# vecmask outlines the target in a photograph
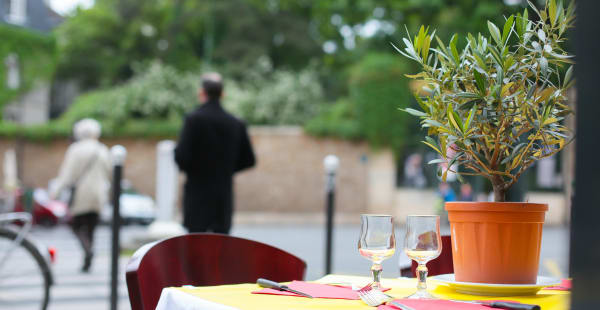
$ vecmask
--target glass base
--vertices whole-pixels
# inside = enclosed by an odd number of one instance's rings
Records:
[[[425,290],[421,290],[423,291],[418,291],[413,294],[403,298],[410,299],[440,299],[432,295],[427,291]]]

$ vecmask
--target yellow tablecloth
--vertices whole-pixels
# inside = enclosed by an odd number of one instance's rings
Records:
[[[359,300],[345,300],[316,298],[312,299],[297,297],[257,294],[251,294],[251,292],[260,289],[256,284],[240,284],[205,287],[179,287],[174,289],[205,300],[243,310],[291,309],[375,309],[367,306]],[[487,297],[461,294],[455,292],[445,285],[434,280],[428,280],[428,286],[431,293],[441,298],[448,299],[475,300],[498,299],[520,301],[518,302],[540,305],[542,310],[561,310],[569,308],[570,293],[565,291],[541,290],[536,296],[492,297]],[[399,298],[412,294],[416,289],[416,279],[382,279],[382,286],[391,288],[388,294]],[[368,283],[369,278],[365,277],[334,275],[329,275],[316,281],[320,283],[353,283],[358,285]]]

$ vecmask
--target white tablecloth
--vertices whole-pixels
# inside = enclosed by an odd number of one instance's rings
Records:
[[[177,290],[172,288],[164,288],[161,293],[160,299],[155,310],[172,310],[174,309],[181,310],[240,310],[239,309],[205,300]]]

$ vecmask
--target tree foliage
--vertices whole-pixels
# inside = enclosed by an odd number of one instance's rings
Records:
[[[396,155],[400,154],[407,140],[408,126],[409,121],[405,114],[398,110],[398,106],[406,107],[410,101],[410,93],[406,83],[399,83],[408,67],[391,54],[369,54],[351,70],[349,85],[350,91],[350,98],[356,105],[356,111],[361,130],[368,141],[375,147],[390,146],[395,151]]]
[[[49,81],[52,77],[55,71],[56,66],[55,41],[53,37],[38,33],[29,31],[13,26],[5,24],[0,24],[0,36],[1,40],[0,49],[0,107],[32,88],[36,82],[43,81]],[[17,89],[9,89],[5,80],[7,76],[6,69],[7,67],[4,62],[10,54],[16,55],[19,67],[20,77],[20,87]]]
[[[397,150],[416,144],[412,134],[406,134],[404,119],[394,122],[392,117],[399,117],[392,106],[416,107],[416,103],[408,94],[407,82],[396,78],[399,73],[411,71],[413,64],[399,59],[391,61],[384,55],[373,56],[373,51],[392,52],[389,42],[394,41],[407,24],[409,31],[417,31],[420,24],[436,25],[440,39],[447,43],[452,33],[487,32],[487,21],[502,22],[503,16],[517,12],[518,6],[508,6],[499,0],[413,0],[407,1],[387,0],[377,1],[231,0],[209,1],[183,0],[97,0],[92,8],[75,12],[56,32],[60,58],[59,77],[79,79],[89,89],[115,87],[122,93],[129,92],[132,98],[148,97],[133,88],[140,68],[149,68],[157,61],[184,76],[186,72],[195,77],[200,70],[218,68],[228,80],[228,96],[235,99],[225,101],[231,110],[255,124],[304,124],[309,116],[322,111],[306,128],[314,134],[367,139],[377,145],[392,146]],[[157,111],[158,99],[174,102],[172,91],[166,90],[162,96],[150,96],[147,107],[137,109]],[[367,61],[375,67],[377,62],[388,63],[380,67],[392,81],[374,81],[378,73],[367,70]],[[259,63],[266,58],[272,67],[269,72],[257,75]],[[293,84],[305,91],[289,97],[285,88]],[[332,44],[336,49],[326,53],[323,48]],[[119,87],[130,79],[134,81],[125,88]],[[458,50],[465,42],[457,42]],[[392,66],[400,71],[391,73]],[[182,98],[193,96],[186,93]]]
[[[379,53],[370,53],[349,70],[349,96],[340,99],[332,105],[325,108],[319,116],[309,122],[305,128],[309,133],[320,136],[333,136],[348,139],[366,139],[373,147],[391,147],[397,157],[401,156],[406,147],[415,139],[412,129],[416,122],[397,109],[399,105],[404,108],[411,106],[410,92],[407,84],[403,81],[403,75],[408,70],[406,64],[391,54]]]
[[[190,0],[97,0],[92,8],[75,12],[56,31],[60,53],[59,72],[62,77],[79,79],[84,86],[93,87],[114,85],[131,77],[134,73],[132,63],[143,63],[157,59],[180,70],[196,70],[198,66],[214,65],[224,68],[238,80],[243,77],[245,69],[253,66],[259,57],[269,57],[275,68],[301,69],[313,61],[322,62],[327,92],[331,98],[346,91],[346,82],[340,74],[371,50],[384,50],[406,23],[412,31],[422,24],[436,24],[440,30],[439,35],[446,40],[450,32],[483,31],[486,26],[484,20],[499,21],[503,14],[513,13],[516,8],[503,5],[502,1],[494,0],[473,1],[469,0],[353,1],[244,0],[200,1]],[[370,22],[380,25],[376,33],[367,37],[361,34],[365,25]],[[332,42],[338,47],[335,53],[325,54],[321,48],[325,42]],[[347,34],[354,38],[355,44],[346,48]]]
[[[489,179],[494,189],[495,201],[504,201],[507,189],[516,182],[523,172],[537,160],[553,155],[562,150],[570,137],[570,130],[560,122],[571,112],[566,103],[566,91],[573,83],[571,65],[563,75],[559,68],[573,63],[570,55],[561,48],[567,29],[572,25],[574,18],[574,9],[572,4],[567,8],[550,0],[542,11],[530,3],[532,9],[539,16],[537,21],[530,20],[527,9],[521,14],[511,15],[500,26],[488,21],[487,25],[490,36],[468,34],[465,47],[462,51],[457,48],[458,36],[452,36],[447,46],[441,39],[424,27],[412,38],[403,38],[405,49],[398,52],[422,65],[422,71],[408,77],[425,82],[424,93],[418,93],[417,98],[422,110],[405,109],[405,111],[420,118],[422,126],[428,130],[429,135],[424,142],[443,157],[433,162],[447,162],[449,167],[456,163],[467,169],[458,173],[481,175]],[[434,37],[437,42],[437,48],[430,47]],[[447,171],[441,171],[443,180],[447,176]]]
[[[88,88],[112,86],[130,78],[134,75],[133,65],[137,63],[145,64],[157,60],[181,70],[197,71],[200,66],[216,65],[238,78],[261,57],[268,56],[275,67],[289,67],[298,69],[307,65],[313,57],[318,57],[322,54],[320,46],[308,32],[310,19],[306,19],[298,12],[287,10],[270,10],[251,1],[237,0],[217,1],[171,0],[97,0],[93,8],[77,11],[56,30],[60,54],[59,73],[61,77],[78,79]]]

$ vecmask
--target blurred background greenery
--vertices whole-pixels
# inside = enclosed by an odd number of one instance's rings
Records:
[[[306,0],[237,0],[215,1],[177,0],[96,0],[92,7],[70,12],[58,27],[45,34],[0,23],[0,34],[3,39],[0,54],[16,53],[22,61],[22,82],[18,89],[8,89],[1,80],[6,74],[0,71],[0,105],[5,105],[32,88],[37,79],[53,83],[68,82],[77,84],[78,94],[71,104],[51,109],[53,118],[48,123],[26,126],[5,120],[0,123],[0,136],[11,137],[18,135],[35,141],[69,136],[72,123],[84,117],[94,117],[103,123],[105,136],[174,137],[178,132],[183,114],[195,107],[199,75],[206,70],[221,71],[226,77],[226,107],[252,125],[301,125],[309,134],[368,141],[375,147],[392,147],[397,158],[402,158],[404,150],[418,148],[422,136],[415,121],[397,109],[415,105],[405,75],[416,71],[414,65],[394,52],[389,42],[399,42],[407,29],[413,34],[421,24],[432,25],[445,42],[451,33],[478,32],[487,33],[486,20],[501,22],[506,15],[523,10],[525,3],[518,1],[484,0],[361,0],[310,1]]]

